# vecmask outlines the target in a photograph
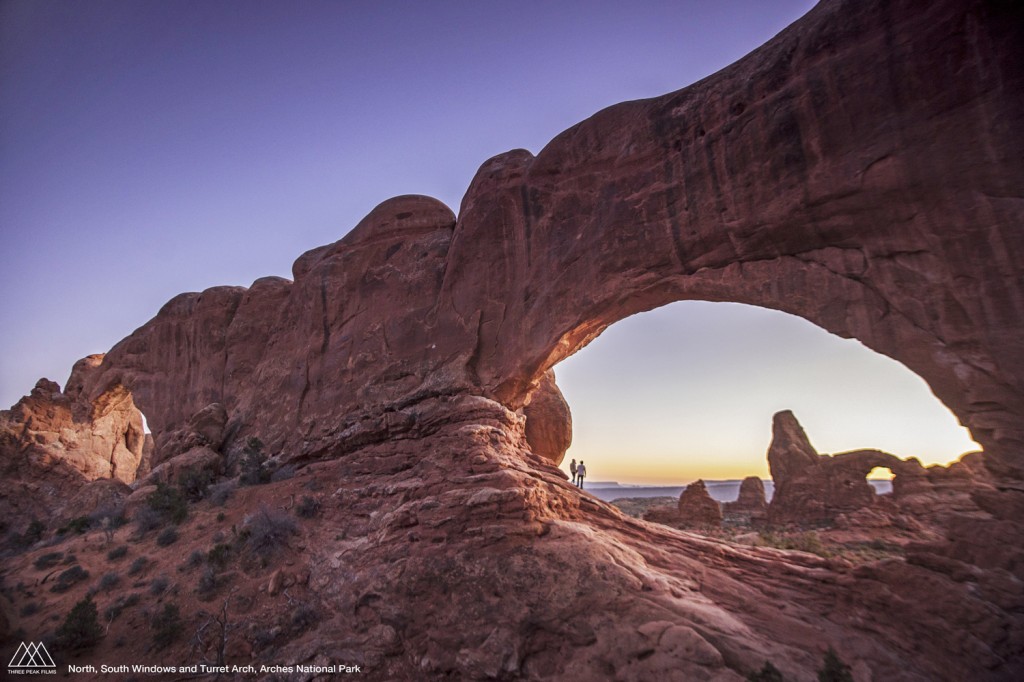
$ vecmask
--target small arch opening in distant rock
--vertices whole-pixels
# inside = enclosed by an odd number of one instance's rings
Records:
[[[872,487],[877,495],[887,495],[892,493],[893,487],[894,472],[888,467],[875,467],[866,475],[866,480]]]

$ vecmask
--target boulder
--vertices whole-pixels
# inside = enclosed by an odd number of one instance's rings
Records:
[[[523,408],[526,419],[525,436],[533,452],[547,459],[556,466],[561,463],[572,440],[572,423],[570,409],[555,382],[554,371],[548,371],[542,378],[538,387],[531,396],[530,402]]]

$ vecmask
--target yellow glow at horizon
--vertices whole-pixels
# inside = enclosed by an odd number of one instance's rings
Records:
[[[979,447],[917,375],[898,363],[864,347],[857,341],[838,338],[798,317],[753,306],[688,300],[617,322],[590,345],[555,368],[557,380],[573,413],[573,443],[561,467],[567,471],[571,458],[586,461],[590,480],[638,484],[679,485],[698,479],[740,479],[749,475],[770,479],[766,456],[771,439],[771,418],[775,412],[791,408],[817,450],[823,454],[877,448],[902,458],[917,457],[924,464],[946,464]],[[646,328],[629,329],[644,320]]]

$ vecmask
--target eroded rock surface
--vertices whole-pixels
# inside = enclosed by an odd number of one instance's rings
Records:
[[[536,453],[546,458],[557,466],[561,463],[572,441],[572,423],[570,409],[555,382],[554,372],[550,371],[543,376],[540,384],[531,397],[529,404],[523,409],[526,417],[525,432],[527,441]]]
[[[298,257],[291,281],[278,277],[178,296],[70,384],[62,399],[47,385],[0,436],[6,472],[49,457],[55,473],[72,466],[52,448],[73,450],[57,431],[25,428],[37,410],[56,426],[85,406],[93,421],[116,412],[129,392],[154,431],[155,463],[179,453],[178,437],[196,414],[215,402],[224,408],[221,451],[228,457],[257,435],[273,453],[338,486],[322,493],[324,518],[305,527],[290,549],[309,568],[309,599],[318,613],[336,614],[270,642],[233,634],[230,660],[354,660],[390,679],[740,679],[769,659],[792,679],[811,679],[825,648],[833,645],[862,679],[1011,679],[1024,675],[1020,514],[1024,492],[1024,236],[1024,134],[1024,10],[1012,2],[825,1],[753,54],[683,91],[613,106],[564,132],[537,154],[516,150],[483,163],[456,215],[436,199],[405,195],[382,203],[344,238]],[[896,359],[923,377],[983,445],[990,486],[948,474],[904,475],[923,496],[944,486],[966,501],[943,521],[945,536],[905,557],[854,568],[801,553],[737,547],[636,521],[570,486],[540,441],[560,442],[560,433],[527,442],[529,401],[547,371],[623,317],[680,299],[728,300],[788,311]],[[823,469],[826,483],[885,454],[858,454],[833,465],[814,463],[791,432],[789,456],[777,458],[780,477],[796,482]],[[284,509],[303,489],[287,481],[232,498],[233,523],[264,499]],[[270,572],[249,593],[247,618],[273,633],[285,602],[264,603]],[[856,513],[865,497],[857,485],[819,509],[794,482],[789,499],[803,511]],[[64,494],[56,482],[21,479],[7,499]],[[213,543],[215,511],[202,507],[204,542]],[[200,604],[185,604],[188,622],[199,621]],[[172,572],[170,551],[154,558]],[[186,661],[186,645],[169,652]],[[31,555],[14,568],[30,571]]]

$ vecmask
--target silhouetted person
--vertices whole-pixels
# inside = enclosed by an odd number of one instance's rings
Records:
[[[583,461],[581,460],[577,470],[578,485],[582,490],[583,486],[583,482],[586,475],[586,468]]]
[[[577,485],[577,474],[578,470],[576,460],[573,458],[571,461],[569,468],[572,476],[572,481],[573,485]]]

